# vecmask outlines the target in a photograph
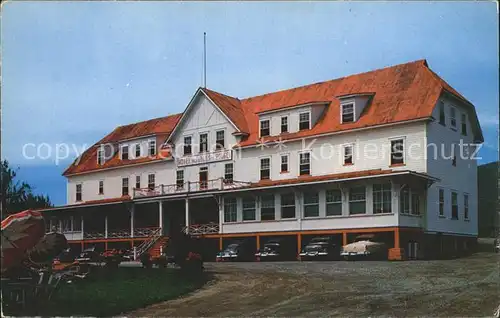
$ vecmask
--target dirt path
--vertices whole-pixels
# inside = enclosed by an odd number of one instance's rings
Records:
[[[200,290],[183,298],[158,304],[130,313],[129,316],[195,316],[369,316],[379,315],[402,316],[491,316],[500,302],[499,292],[500,288],[496,255],[486,254],[469,258],[446,261],[412,262],[393,263],[383,262],[267,263],[208,264],[207,269],[216,277],[213,281]]]

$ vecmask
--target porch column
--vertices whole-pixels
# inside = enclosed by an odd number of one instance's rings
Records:
[[[399,227],[396,227],[394,231],[394,248],[400,248],[400,240],[399,231]]]
[[[163,233],[163,212],[162,205],[163,207],[162,201],[159,201],[159,228],[161,229],[162,235]]]
[[[302,245],[301,237],[301,233],[298,233],[297,236],[297,256],[301,253]]]
[[[105,215],[104,223],[105,227],[104,231],[105,233],[104,232],[105,236],[103,237],[108,238],[108,215]]]
[[[186,234],[190,233],[189,232],[189,200],[187,197],[185,200],[185,216]]]
[[[260,235],[257,235],[256,238],[256,247],[258,251],[260,248]]]
[[[219,239],[219,250],[223,251],[222,250],[223,248],[223,239],[221,236]]]
[[[130,231],[131,229],[131,233],[130,235],[132,239],[134,236],[134,214],[135,208],[133,204],[132,207],[130,209],[130,224],[131,226]]]
[[[84,217],[82,214],[81,219],[81,225],[82,239],[84,238]]]
[[[342,232],[342,242],[343,246],[347,245],[348,244],[347,239],[347,232]]]
[[[217,199],[218,204],[219,214],[219,234],[222,234],[223,232],[223,218],[224,214],[223,213],[223,200],[222,196],[219,196],[218,201]]]

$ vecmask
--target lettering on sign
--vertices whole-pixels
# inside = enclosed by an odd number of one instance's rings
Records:
[[[176,158],[176,162],[178,167],[185,166],[203,164],[213,162],[223,161],[232,159],[232,150],[221,150],[223,151],[212,152],[195,155]]]

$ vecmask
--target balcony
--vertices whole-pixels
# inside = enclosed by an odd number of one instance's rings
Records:
[[[88,232],[83,233],[83,239],[112,239],[131,238],[131,229],[124,229],[122,230],[114,230],[108,231],[106,236],[106,233],[102,231]],[[152,236],[158,229],[157,227],[152,227],[150,228],[134,228],[133,231],[134,235],[132,236],[135,238],[145,237],[144,238]]]
[[[219,232],[219,224],[215,223],[211,222],[213,223],[203,224],[194,224],[187,226],[186,226],[181,230],[187,234],[194,235],[214,234],[218,234]]]
[[[216,190],[220,191],[230,189],[242,188],[250,185],[250,182],[246,182],[233,180],[229,181],[222,178],[218,178],[205,181],[193,182],[186,182],[177,184],[159,185],[153,188],[133,188],[133,197],[136,198],[183,194],[193,193],[205,191],[212,191]]]

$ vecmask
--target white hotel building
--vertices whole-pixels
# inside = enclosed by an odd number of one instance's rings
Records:
[[[333,235],[340,244],[345,244],[361,233],[375,233],[390,246],[389,258],[425,258],[456,254],[472,248],[478,235],[476,161],[470,158],[483,137],[474,106],[430,69],[424,59],[409,63],[291,89],[243,99],[232,97],[203,88],[197,89],[183,113],[118,127],[82,154],[64,173],[67,178],[67,205],[43,210],[50,226],[58,226],[77,249],[93,245],[103,248],[138,246],[142,242],[161,242],[173,232],[183,230],[202,237],[206,245],[206,256],[215,256],[216,251],[236,238],[254,239],[256,249],[267,240],[278,237],[293,240],[298,251],[310,238],[319,235]]]

